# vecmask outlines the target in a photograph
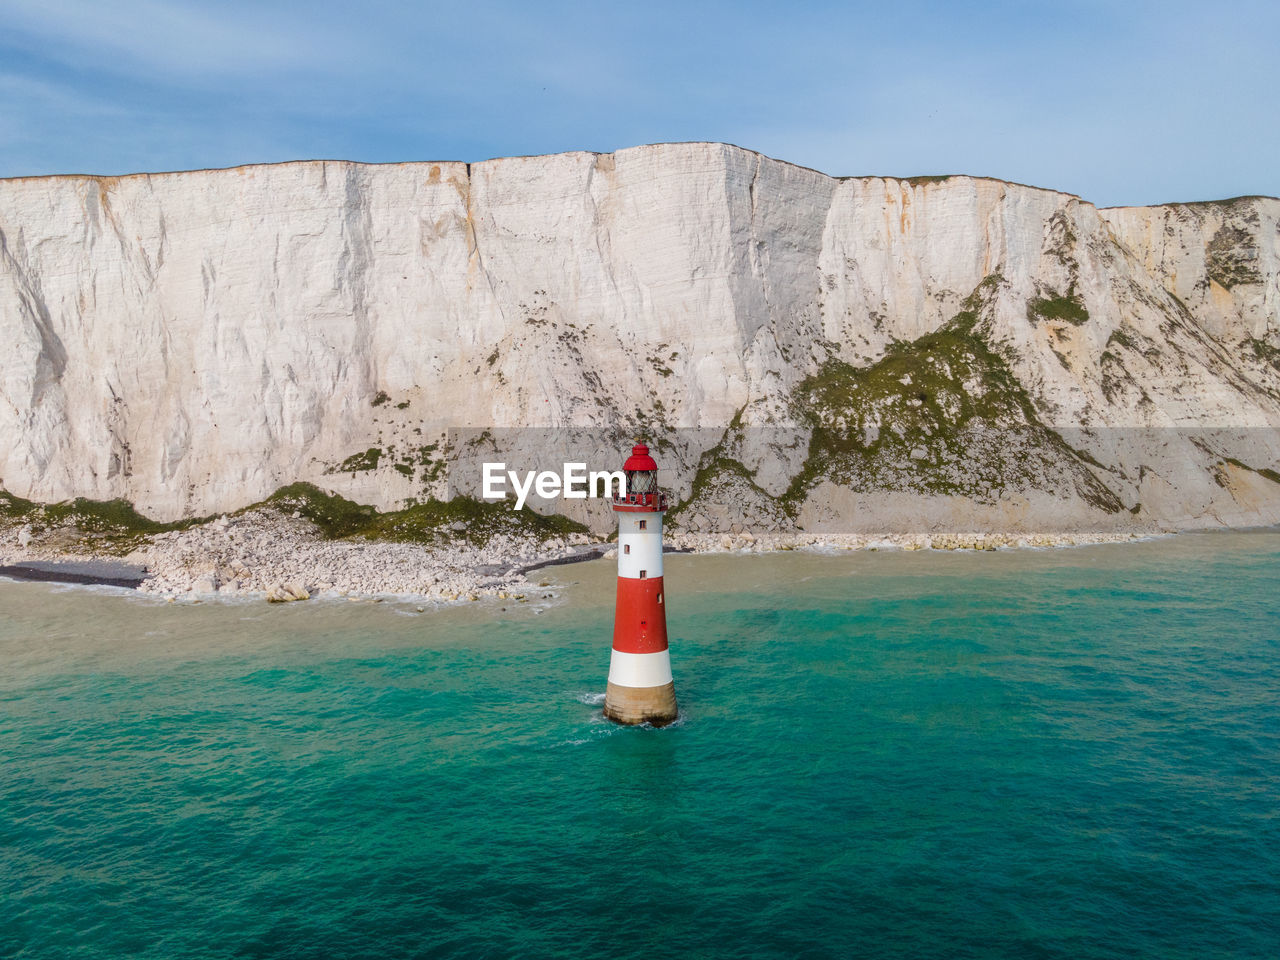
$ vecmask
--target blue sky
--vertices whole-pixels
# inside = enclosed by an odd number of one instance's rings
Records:
[[[156,0],[0,0],[0,176],[79,172],[113,174],[321,157],[371,161],[470,159],[582,149],[605,151],[652,141],[725,140],[836,175],[973,173],[1068,190],[1101,205],[1219,198],[1247,193],[1280,194],[1280,4],[1257,2],[878,3],[511,3],[163,2]]]

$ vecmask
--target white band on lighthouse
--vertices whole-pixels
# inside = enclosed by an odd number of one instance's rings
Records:
[[[661,542],[658,538],[647,535],[641,535],[628,538],[620,538],[618,549],[618,577],[630,579],[652,579],[663,576],[663,558]]]
[[[668,650],[641,654],[626,653],[616,650],[611,650],[611,657],[608,682],[620,686],[640,688],[657,687],[673,682]]]
[[[662,529],[662,517],[659,512],[641,515],[622,514],[619,518],[618,559],[618,575],[623,578],[638,579],[646,578],[651,579],[663,576]]]

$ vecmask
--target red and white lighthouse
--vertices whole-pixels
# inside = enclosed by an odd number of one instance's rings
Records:
[[[667,508],[667,499],[657,486],[657,466],[644,444],[637,444],[623,467],[626,478],[626,491],[612,500],[619,525],[617,598],[613,641],[604,710],[605,717],[622,724],[648,723],[659,727],[677,719],[677,708],[666,633],[662,535],[663,516]]]

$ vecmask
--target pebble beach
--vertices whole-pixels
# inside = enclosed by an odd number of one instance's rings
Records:
[[[479,545],[467,540],[465,530],[447,531],[432,545],[364,539],[326,539],[309,520],[270,509],[262,509],[144,538],[125,553],[104,549],[93,540],[63,529],[34,532],[28,523],[0,527],[0,567],[19,568],[26,564],[114,563],[136,569],[140,592],[174,599],[257,598],[274,602],[300,601],[319,596],[416,598],[434,604],[474,601],[484,598],[523,600],[548,585],[545,567],[616,554],[606,539],[578,533],[544,540],[500,534]],[[1061,547],[1135,540],[1150,536],[1148,532],[1008,534],[915,533],[905,534],[755,533],[745,530],[734,533],[669,532],[666,539],[668,550],[691,553],[762,553],[798,550],[818,552],[881,550],[989,550]]]

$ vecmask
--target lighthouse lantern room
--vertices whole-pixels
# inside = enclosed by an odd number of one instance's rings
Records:
[[[626,489],[621,495],[615,495],[612,506],[618,518],[618,575],[614,633],[604,712],[608,718],[622,724],[649,723],[658,727],[676,720],[677,708],[666,633],[662,535],[663,517],[667,507],[666,495],[657,486],[657,465],[644,444],[637,444],[625,463]]]

